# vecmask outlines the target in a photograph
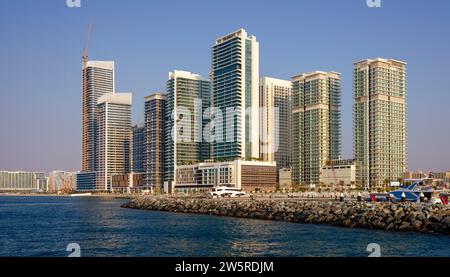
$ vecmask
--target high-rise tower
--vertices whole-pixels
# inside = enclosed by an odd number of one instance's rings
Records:
[[[207,123],[203,118],[204,111],[210,107],[210,81],[197,74],[185,71],[176,71],[169,73],[169,78],[167,82],[166,122],[165,135],[165,157],[166,161],[165,166],[165,181],[169,182],[174,181],[176,169],[177,165],[190,164],[211,158],[210,157],[210,143],[203,138],[203,130]]]
[[[131,148],[132,144],[131,115],[132,96],[131,93],[118,93],[116,94],[105,94],[98,99],[98,113],[97,115],[98,129],[97,155],[96,160],[97,164],[96,169],[97,173],[96,180],[96,190],[109,190],[111,187],[111,176],[129,173],[131,169]]]
[[[243,159],[250,160],[259,158],[259,48],[259,44],[256,40],[256,36],[248,36],[244,29],[240,29],[234,32],[217,39],[212,49],[212,59],[211,76],[213,92],[212,105],[220,110],[223,114],[223,128],[220,133],[223,137],[217,137],[213,145],[213,158],[224,160]],[[229,116],[234,114],[227,111],[231,109],[235,109],[235,116]]]
[[[115,92],[114,69],[114,61],[85,61],[83,67],[83,89],[82,112],[82,172],[92,172],[96,171],[96,167],[97,131],[97,100],[103,95],[113,93]]]
[[[387,182],[401,178],[407,167],[407,152],[406,147],[407,139],[406,116],[406,63],[396,60],[379,58],[365,60],[354,63],[353,83],[354,97],[353,117],[354,125],[354,153],[357,164],[357,184],[364,188],[381,186]]]
[[[260,105],[263,110],[261,111],[260,126],[261,139],[260,150],[260,158],[264,161],[276,162],[278,168],[289,168],[291,164],[291,107],[292,85],[291,81],[278,79],[267,77],[263,77],[260,81]]]
[[[319,180],[321,167],[325,165],[327,161],[338,159],[340,155],[341,147],[341,132],[340,127],[341,123],[340,106],[341,89],[340,86],[340,74],[335,72],[327,72],[317,71],[307,74],[303,74],[293,77],[292,114],[292,181],[296,184],[303,184],[308,186],[319,185]]]
[[[145,123],[144,146],[144,166],[146,185],[150,187],[155,191],[161,191],[164,183],[165,161],[165,136],[166,112],[166,103],[167,95],[162,93],[156,93],[149,96],[145,97]]]

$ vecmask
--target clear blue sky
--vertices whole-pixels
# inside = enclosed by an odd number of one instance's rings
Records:
[[[164,91],[168,72],[175,69],[186,70],[208,76],[211,48],[215,38],[242,27],[256,36],[260,44],[260,75],[289,79],[295,74],[317,70],[334,70],[342,73],[343,157],[352,158],[352,63],[361,59],[380,57],[403,60],[408,63],[408,148],[410,169],[450,170],[450,0],[382,0],[382,8],[368,8],[365,0],[318,0],[268,1],[220,0],[200,1],[174,0],[170,1],[142,0],[81,0],[82,8],[68,8],[63,0],[2,0],[0,4],[0,170],[76,170],[80,169],[81,127],[81,59],[88,23],[94,24],[89,53],[90,59],[116,61],[116,90],[133,92],[133,122],[143,121],[143,97],[155,91]]]

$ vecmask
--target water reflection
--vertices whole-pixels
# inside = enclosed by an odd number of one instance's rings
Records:
[[[281,222],[198,215],[180,214],[124,209],[119,207],[125,200],[94,198],[0,197],[0,256],[67,256],[66,245],[73,242],[80,244],[82,256],[367,256],[366,248],[369,243],[377,243],[381,245],[382,256],[450,256],[450,240],[449,236],[428,235],[413,233],[392,233],[381,231],[348,229],[323,225],[310,225]]]

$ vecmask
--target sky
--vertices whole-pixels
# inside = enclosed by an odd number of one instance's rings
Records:
[[[426,170],[439,171],[450,170],[450,66],[450,0],[381,0],[380,8],[369,8],[365,0],[294,0],[290,1],[240,0],[170,0],[81,0],[81,8],[69,8],[64,0],[0,0],[0,170],[32,170],[48,172],[54,170],[76,171],[80,169],[81,151],[82,50],[86,43],[86,35],[89,24],[93,26],[88,52],[90,60],[114,60],[116,64],[116,91],[133,91],[133,123],[143,122],[144,96],[157,92],[164,92],[169,71],[184,70],[208,76],[211,58],[211,48],[216,38],[243,27],[260,42],[260,75],[290,80],[293,75],[318,70],[342,72],[342,158],[353,157],[352,108],[352,63],[367,58],[391,58],[407,62],[408,80],[408,162],[410,170]]]

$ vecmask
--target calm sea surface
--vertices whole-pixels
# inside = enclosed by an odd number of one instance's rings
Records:
[[[381,231],[349,229],[322,225],[313,225],[244,219],[135,210],[120,208],[124,200],[89,197],[85,198],[55,197],[4,197],[0,198],[0,256],[51,257],[63,257],[68,255],[66,248],[69,243],[79,243],[82,256],[243,256],[367,256],[366,248],[369,243],[378,243],[381,247],[381,256],[450,256],[450,236],[428,235],[413,233],[393,233]]]

